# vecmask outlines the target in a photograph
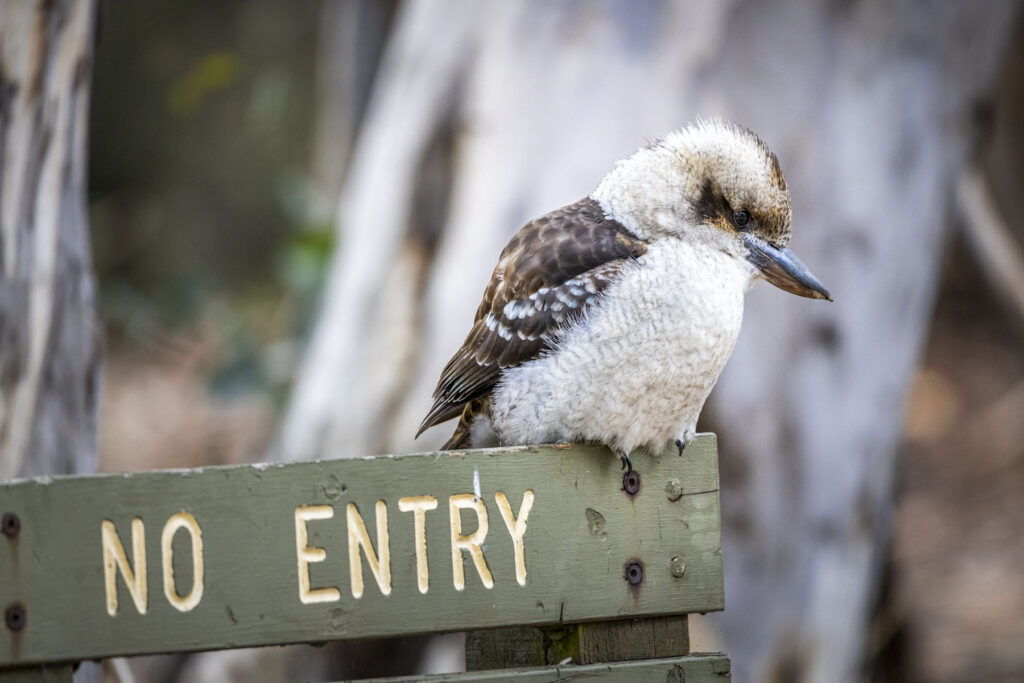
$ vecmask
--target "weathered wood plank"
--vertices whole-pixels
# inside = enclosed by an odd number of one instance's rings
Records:
[[[168,472],[28,480],[0,485],[0,512],[18,516],[17,532],[0,540],[0,609],[21,609],[14,627],[0,628],[0,667],[125,655],[477,629],[520,624],[549,624],[722,609],[723,601],[717,461],[714,436],[705,436],[679,457],[674,450],[657,458],[638,453],[633,459],[642,475],[639,494],[625,493],[616,460],[603,448],[558,446]],[[421,516],[427,573],[418,572],[415,518]],[[524,546],[517,564],[513,533],[531,496],[527,527],[518,530]],[[629,561],[643,564],[643,580],[632,586],[624,577]],[[487,531],[478,551],[472,548],[478,526],[477,509],[487,516]],[[672,502],[664,489],[671,478],[681,482],[684,495]],[[671,557],[686,557],[687,569],[682,578],[672,575]],[[380,560],[378,575],[359,544],[360,536]],[[453,552],[453,532],[468,549]],[[378,519],[390,540],[379,542]],[[350,548],[359,560],[350,566]],[[146,571],[139,570],[144,548]],[[482,557],[480,571],[471,556]]]
[[[655,659],[689,654],[689,641],[688,620],[684,614],[658,617],[580,624],[578,628],[578,653],[572,659],[580,664]]]
[[[673,658],[617,663],[539,667],[435,675],[363,680],[359,683],[409,683],[422,681],[426,683],[479,683],[510,680],[519,683],[544,683],[573,680],[598,681],[602,683],[634,683],[638,681],[665,681],[669,683],[722,683],[730,679],[731,664],[728,657],[720,653],[709,653]]]
[[[526,666],[553,665],[570,658],[575,664],[585,664],[675,657],[689,654],[689,638],[687,615],[668,615],[641,619],[627,619],[537,627],[517,626],[468,632],[466,642],[466,668],[470,671]]]
[[[566,657],[552,658],[550,651],[550,636],[542,627],[520,626],[510,626],[466,632],[465,653],[465,665],[467,671],[478,671],[517,667],[540,666],[560,662]]]
[[[71,683],[73,679],[73,668],[71,664],[60,664],[49,666],[40,666],[0,670],[0,683]]]

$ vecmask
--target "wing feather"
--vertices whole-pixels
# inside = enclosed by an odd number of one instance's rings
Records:
[[[606,218],[596,201],[587,198],[529,222],[513,237],[503,251],[476,314],[473,326],[464,343],[444,368],[434,393],[435,403],[416,434],[459,414],[466,404],[489,393],[497,382],[503,369],[514,367],[537,357],[548,348],[566,326],[581,318],[627,263],[644,253],[647,245],[616,221]]]

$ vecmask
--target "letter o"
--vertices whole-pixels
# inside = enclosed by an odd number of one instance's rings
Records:
[[[204,588],[204,566],[202,537],[201,530],[194,516],[188,512],[182,511],[170,517],[163,528],[161,540],[164,594],[171,605],[181,612],[190,611],[198,605],[202,597]],[[186,530],[190,537],[193,573],[193,584],[189,593],[184,596],[179,595],[176,588],[173,565],[173,537],[180,528]]]

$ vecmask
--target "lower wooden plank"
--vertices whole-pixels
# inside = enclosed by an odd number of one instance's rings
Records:
[[[641,619],[614,620],[541,627],[510,627],[468,632],[466,642],[466,667],[468,671],[556,664],[568,658],[579,664],[654,659],[689,655],[688,619],[685,614]]]
[[[0,683],[73,683],[73,666],[69,664],[59,664],[51,666],[42,666],[0,670]]]
[[[709,611],[723,608],[717,456],[714,435],[700,436],[681,456],[674,448],[655,456],[637,452],[632,460],[640,475],[627,492],[617,461],[606,448],[564,445],[88,477],[57,477],[0,483],[0,668],[131,655],[484,629],[510,625],[548,625]]]
[[[581,664],[604,662],[642,660],[685,655],[689,654],[689,641],[688,620],[685,614],[642,619],[610,621],[578,625],[579,654],[573,658]]]
[[[465,655],[465,664],[467,671],[476,671],[515,667],[538,666],[561,662],[564,656],[552,662],[552,639],[546,628],[526,626],[510,626],[484,630],[466,632]],[[554,639],[559,646],[563,639],[559,636]]]
[[[583,665],[569,664],[558,666],[519,668],[474,672],[361,680],[360,683],[409,683],[422,681],[428,683],[480,683],[510,680],[519,683],[553,683],[563,681],[597,681],[603,683],[633,683],[637,681],[665,681],[669,683],[722,683],[730,679],[730,660],[723,653],[710,653],[663,659]]]

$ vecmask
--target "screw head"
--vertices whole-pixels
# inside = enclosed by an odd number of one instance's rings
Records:
[[[676,478],[672,478],[666,483],[665,490],[666,494],[669,500],[674,502],[680,499],[683,494],[683,488],[680,480]]]
[[[677,555],[670,558],[670,567],[672,575],[677,578],[681,578],[685,575],[686,566],[681,557]]]
[[[623,488],[629,495],[635,495],[640,489],[640,473],[635,471],[630,471],[623,476]]]
[[[2,521],[0,521],[0,531],[9,538],[15,538],[18,534],[20,530],[20,519],[16,514],[8,512],[3,514]]]
[[[636,560],[628,562],[625,568],[625,578],[629,584],[635,586],[640,584],[643,580],[643,575],[644,573],[642,564]]]
[[[14,632],[18,632],[22,630],[26,623],[26,611],[23,605],[19,603],[13,603],[6,608],[5,613],[5,623],[8,629]]]

